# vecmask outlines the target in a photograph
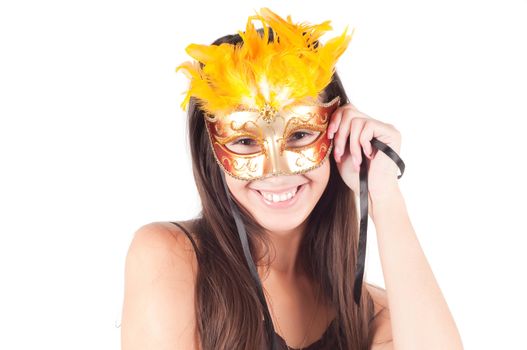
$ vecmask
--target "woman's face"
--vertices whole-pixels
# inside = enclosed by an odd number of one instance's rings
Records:
[[[264,228],[277,234],[285,233],[298,227],[306,220],[320,198],[328,183],[330,171],[330,162],[327,158],[322,165],[308,172],[301,174],[277,176],[272,176],[261,180],[247,181],[236,179],[225,172],[225,179],[232,194],[254,217]]]

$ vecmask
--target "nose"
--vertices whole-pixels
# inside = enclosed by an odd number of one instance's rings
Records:
[[[264,174],[268,174],[275,175],[287,173],[290,171],[289,167],[288,162],[285,155],[281,151],[283,141],[280,136],[276,135],[274,129],[273,134],[269,137],[267,139],[264,145],[266,149],[268,158],[265,161],[263,165],[264,169],[263,170]]]
[[[262,181],[276,186],[277,185],[282,185],[287,183],[290,182],[287,175],[271,175],[263,179],[262,180]]]
[[[297,186],[300,184],[306,182],[301,180],[298,175],[293,174],[289,175],[272,175],[271,175],[259,180],[261,187],[269,190],[278,189],[285,189]]]

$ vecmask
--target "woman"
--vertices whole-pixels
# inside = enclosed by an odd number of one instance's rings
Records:
[[[245,32],[220,38],[209,46],[190,44],[186,51],[197,60],[179,66],[192,79],[183,107],[188,104],[189,134],[194,174],[203,208],[198,218],[184,222],[156,222],[143,226],[136,233],[127,255],[122,326],[122,349],[462,349],[461,341],[454,322],[416,238],[397,181],[397,169],[405,170],[399,157],[401,135],[393,126],[374,119],[358,111],[349,101],[333,66],[352,38],[346,32],[322,45],[317,39],[330,28],[328,21],[318,25],[298,24],[281,18],[266,8],[249,18]],[[387,291],[362,281],[365,249],[365,232],[368,209],[376,228]],[[355,204],[355,195],[361,193],[361,236],[357,228],[359,212]],[[255,29],[252,20],[260,20],[264,29]]]

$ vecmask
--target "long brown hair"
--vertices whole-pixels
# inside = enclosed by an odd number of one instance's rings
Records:
[[[215,160],[205,128],[203,112],[195,99],[191,97],[188,112],[188,133],[195,180],[202,204],[202,211],[194,221],[193,231],[197,240],[197,255],[199,266],[196,284],[196,310],[197,326],[202,350],[233,349],[265,349],[266,337],[262,319],[263,312],[254,281],[249,271],[221,177],[222,170]],[[330,177],[327,187],[308,218],[308,225],[300,246],[299,259],[311,280],[322,288],[325,301],[337,310],[336,334],[340,334],[338,341],[338,349],[349,350],[370,349],[372,337],[370,323],[373,317],[373,302],[364,284],[359,308],[355,303],[352,295],[357,255],[358,227],[358,214],[353,193],[340,177],[334,158],[330,155]],[[270,245],[263,228],[245,208],[235,201],[246,227],[251,253],[256,251],[254,247],[264,247],[264,253],[268,252]],[[324,91],[325,101],[329,101],[340,95],[341,105],[349,101],[336,71],[331,82]],[[228,35],[214,41],[213,45],[224,43],[243,45],[240,35]],[[263,256],[257,257],[253,254],[253,259],[258,266],[266,266]],[[271,31],[270,40],[274,40]]]

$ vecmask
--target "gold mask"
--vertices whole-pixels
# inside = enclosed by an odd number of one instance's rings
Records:
[[[321,94],[331,81],[337,60],[346,49],[352,36],[347,34],[347,30],[323,44],[318,39],[331,28],[329,20],[319,24],[293,23],[289,15],[285,20],[264,7],[260,12],[248,18],[245,32],[238,32],[243,43],[235,45],[224,43],[217,45],[189,44],[185,51],[196,60],[182,63],[176,70],[182,70],[190,79],[190,85],[181,107],[185,109],[191,97],[196,98],[196,102],[205,115],[208,134],[218,163],[231,175],[239,179],[252,180],[274,175],[303,173],[321,165],[331,152],[332,141],[328,139],[326,132],[330,116],[340,104],[339,98],[325,104],[318,102]],[[263,35],[253,26],[253,20],[259,20],[263,27]],[[269,40],[272,29],[273,40]]]
[[[328,103],[317,103],[310,105],[295,104],[288,106],[280,111],[276,111],[270,106],[259,110],[247,108],[221,117],[206,117],[206,123],[211,145],[213,149],[216,160],[228,174],[238,179],[247,180],[254,180],[276,175],[300,174],[311,170],[321,165],[331,152],[332,146],[332,140],[327,138],[327,128],[330,116],[339,104],[341,98],[337,97]]]

